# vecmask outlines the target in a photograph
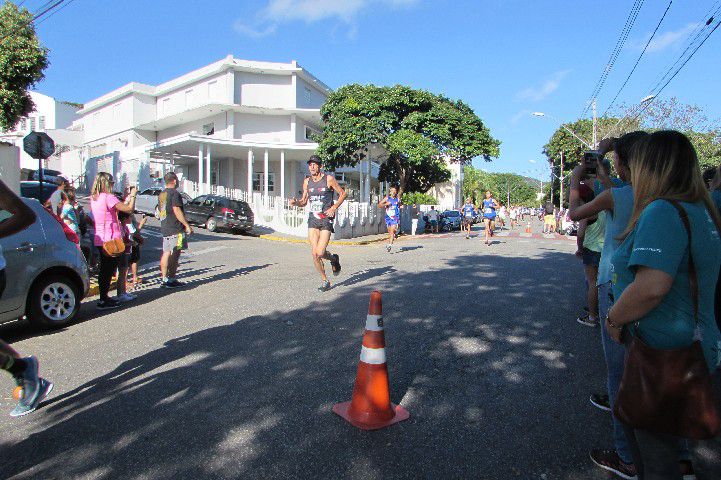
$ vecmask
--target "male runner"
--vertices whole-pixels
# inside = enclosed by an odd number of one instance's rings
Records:
[[[346,198],[347,194],[332,175],[326,174],[321,169],[322,163],[318,155],[312,155],[307,162],[310,176],[304,180],[302,197],[299,201],[295,197],[290,200],[290,206],[297,206],[302,207],[309,204],[308,237],[314,264],[322,279],[322,283],[318,289],[323,292],[329,290],[331,286],[326,275],[322,259],[330,261],[333,273],[336,277],[340,273],[341,267],[338,255],[328,252],[327,248],[333,228],[333,224],[336,211]],[[340,196],[334,205],[333,200],[334,192]]]
[[[483,218],[485,226],[485,242],[488,247],[490,245],[489,238],[493,236],[493,231],[495,227],[496,210],[500,207],[499,203],[492,197],[492,193],[489,191],[485,191],[485,197],[482,203]]]
[[[389,195],[383,198],[378,205],[381,208],[385,208],[386,212],[385,219],[389,236],[389,242],[386,248],[389,253],[391,252],[392,248],[397,232],[400,220],[400,200],[398,197],[398,189],[394,186],[392,186],[389,191]]]
[[[16,406],[10,414],[14,417],[26,415],[34,411],[42,401],[49,394],[53,387],[52,383],[39,376],[39,362],[35,356],[23,357],[6,343],[0,340],[0,369],[4,370],[13,376],[17,385],[21,390],[20,397]],[[25,229],[34,223],[36,219],[35,213],[0,180],[0,210],[12,215],[0,223],[0,239],[17,233]],[[0,298],[6,285],[5,259],[0,245]]]
[[[471,227],[473,223],[475,211],[475,206],[473,205],[471,197],[468,197],[465,203],[461,209],[462,217],[462,225],[463,231],[466,231],[466,239],[470,238],[471,231]]]

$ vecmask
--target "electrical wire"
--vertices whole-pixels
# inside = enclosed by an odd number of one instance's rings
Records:
[[[621,93],[626,86],[635,71],[647,49],[653,39],[658,31],[660,27],[672,5],[673,1],[674,0],[670,0],[668,5],[656,27],[650,37],[639,56],[630,72],[623,83],[610,103],[602,115],[602,117],[606,115],[610,110],[613,106]]]
[[[67,0],[67,2],[66,3],[55,10],[47,16],[43,18],[39,21],[35,23],[36,26],[39,25],[53,17],[56,14],[60,12],[65,8],[71,5],[75,0]]]
[[[17,28],[1,37],[0,38],[0,42],[14,35],[54,9],[61,5],[68,0],[56,0],[54,3],[32,17],[29,21],[25,22]],[[48,5],[49,2],[45,4]]]

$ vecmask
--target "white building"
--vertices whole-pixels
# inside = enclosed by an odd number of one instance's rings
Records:
[[[130,83],[84,104],[70,130],[82,131],[82,148],[63,154],[55,167],[70,176],[83,175],[88,186],[98,171],[112,172],[120,186],[138,185],[141,190],[154,184],[168,169],[177,172],[182,180],[182,187],[190,195],[217,193],[249,201],[255,209],[257,222],[283,231],[301,234],[303,228],[301,215],[290,215],[286,207],[288,199],[297,195],[307,172],[306,160],[318,148],[311,136],[320,132],[320,109],[331,89],[295,62],[279,63],[239,60],[229,56],[217,62],[156,86],[137,83]],[[335,174],[357,200],[367,202],[378,193],[379,164],[367,160],[356,167],[338,169]]]
[[[20,169],[38,169],[38,160],[32,158],[23,151],[23,138],[32,131],[46,131],[53,137],[51,132],[56,129],[64,129],[70,126],[78,117],[76,113],[78,109],[78,104],[67,102],[59,101],[49,96],[36,92],[29,92],[35,107],[29,116],[21,118],[12,131],[0,131],[0,140],[20,147]],[[56,147],[60,144],[56,138]]]
[[[464,202],[462,195],[463,173],[464,164],[457,162],[452,162],[446,158],[446,165],[451,173],[451,177],[448,182],[440,183],[433,186],[427,193],[438,199],[438,205],[440,210],[458,209]]]

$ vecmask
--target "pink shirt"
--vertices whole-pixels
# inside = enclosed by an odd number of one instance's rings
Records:
[[[94,246],[102,246],[104,242],[114,239],[121,239],[123,235],[123,231],[118,220],[117,212],[114,206],[120,202],[114,195],[105,193],[100,193],[96,201],[91,198],[91,209],[94,219],[95,227]]]

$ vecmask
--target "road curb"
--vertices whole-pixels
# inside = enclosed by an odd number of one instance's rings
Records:
[[[256,237],[265,240],[278,242],[308,244],[307,239],[283,237],[269,234],[263,234]],[[379,239],[356,241],[348,241],[342,240],[334,241],[330,241],[328,245],[349,246],[360,246],[383,242],[387,238],[379,238]]]

